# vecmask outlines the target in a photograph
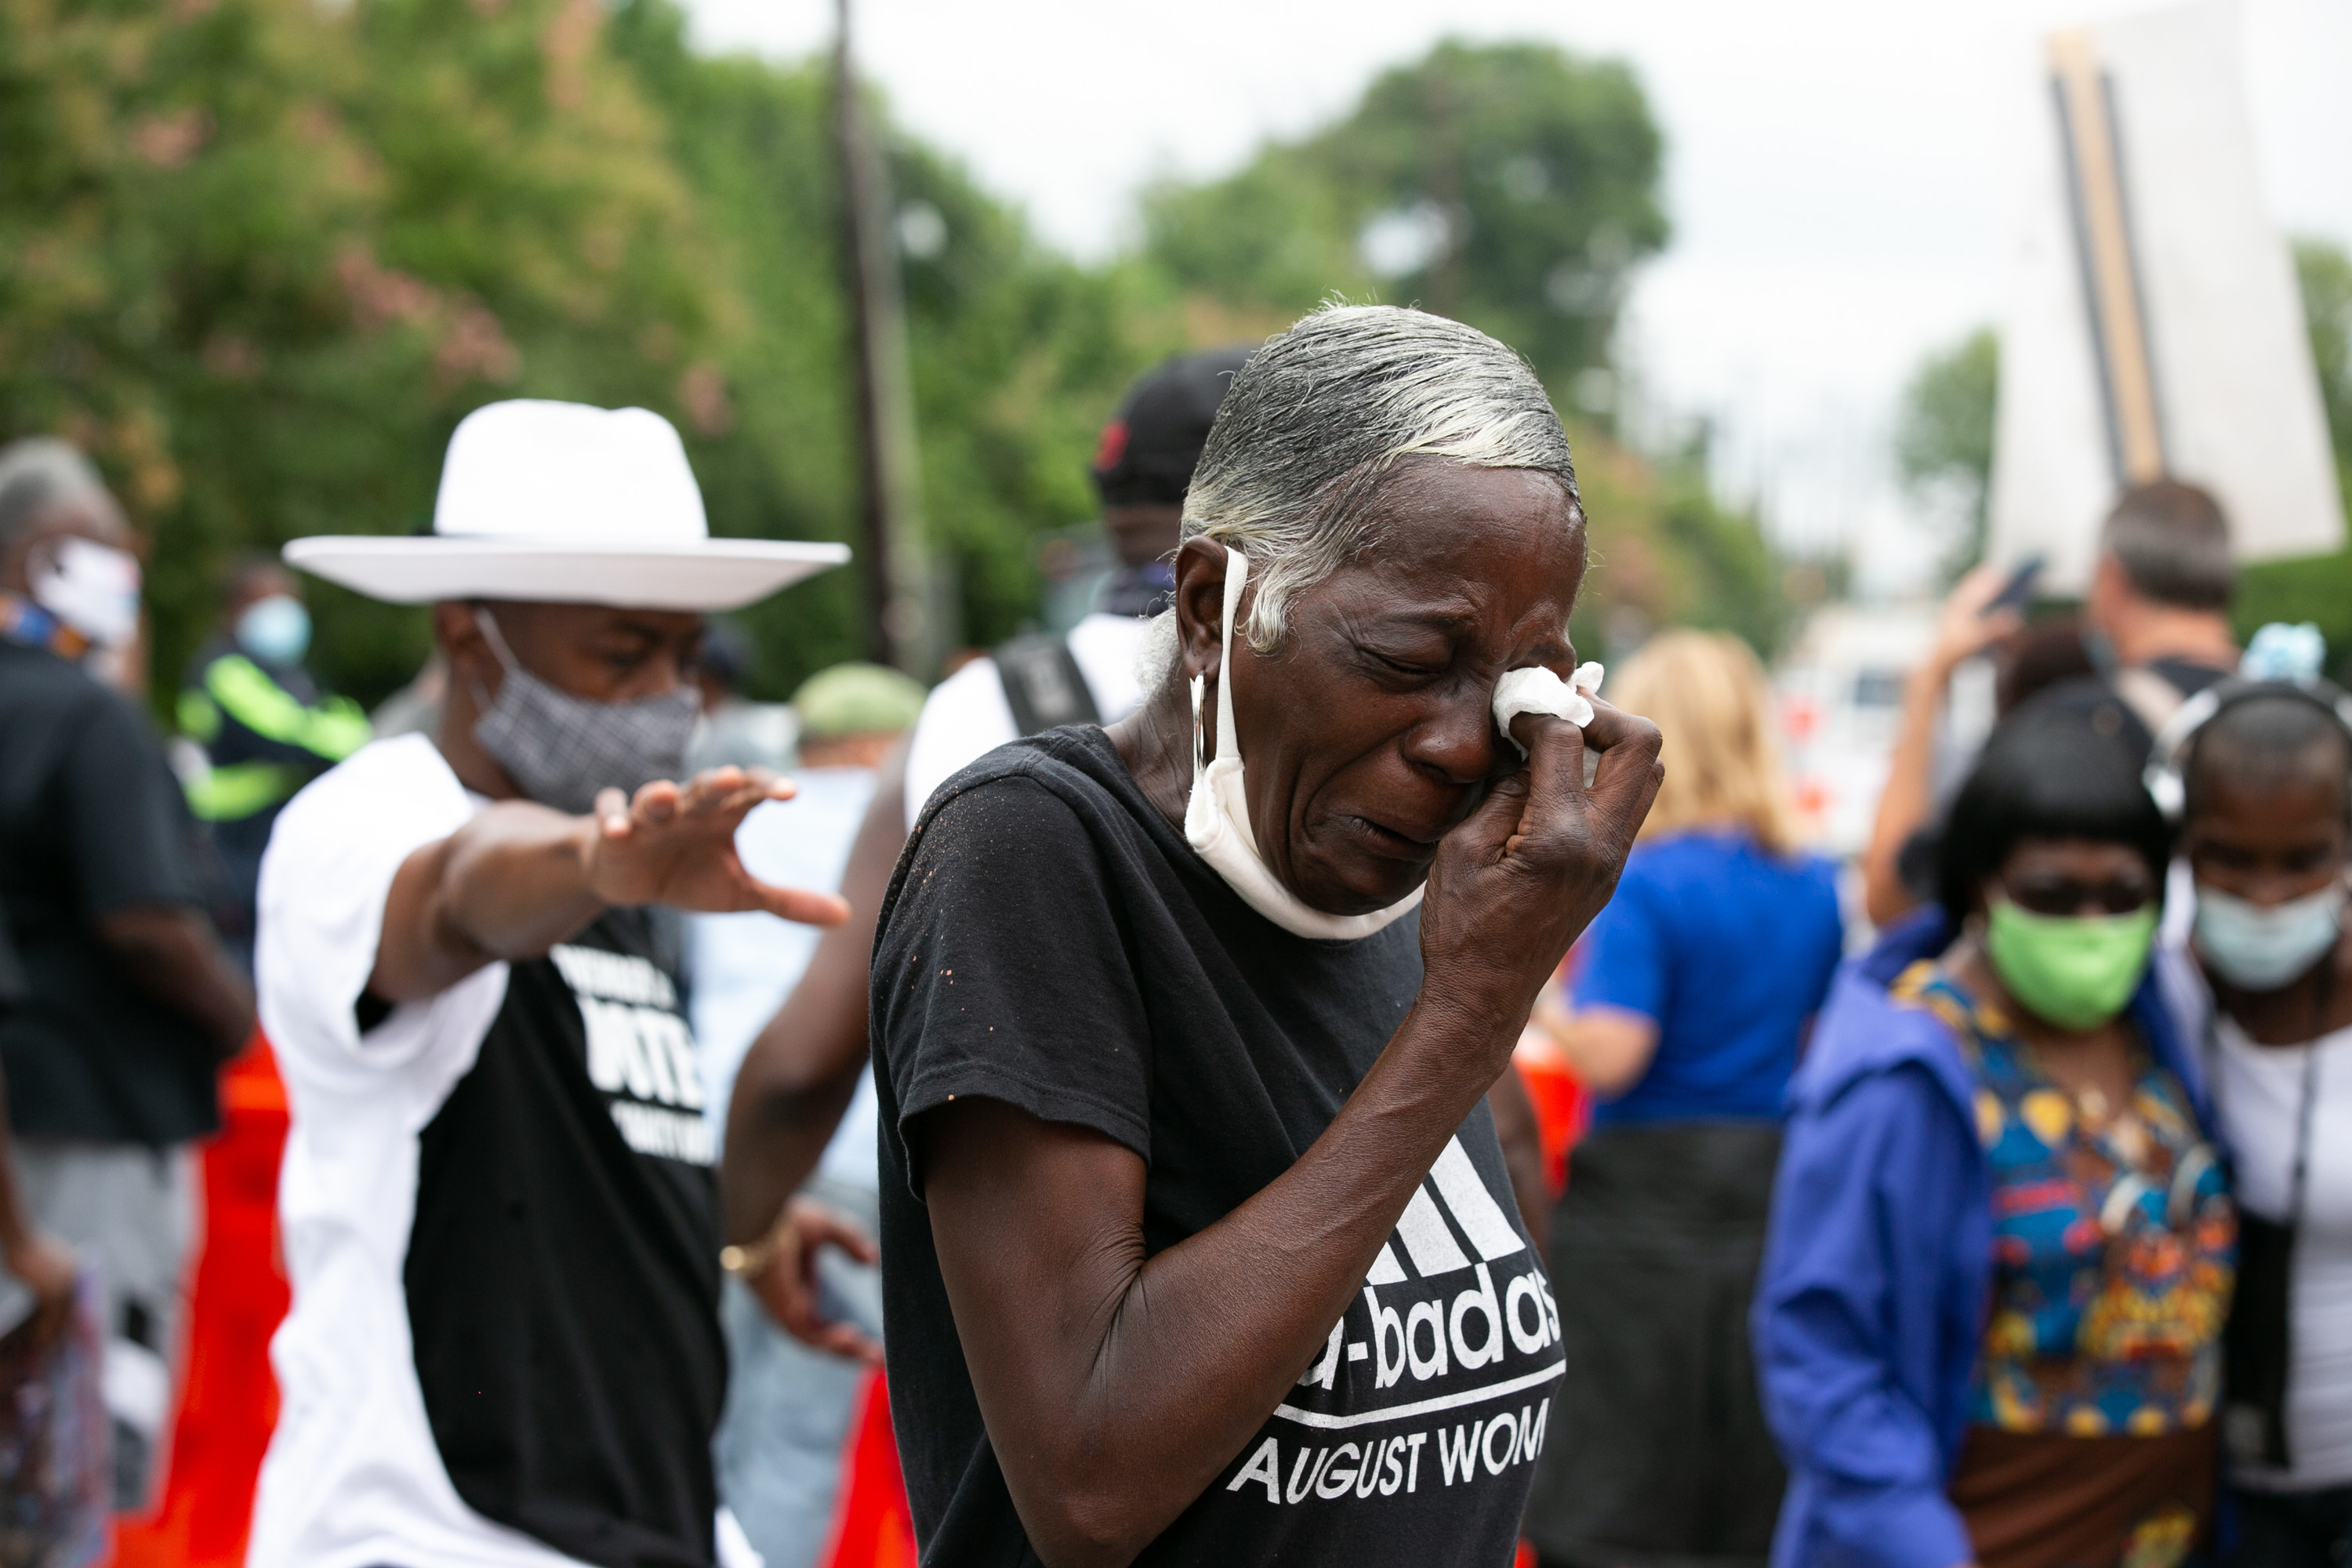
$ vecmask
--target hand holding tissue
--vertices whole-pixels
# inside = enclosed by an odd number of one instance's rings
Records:
[[[1496,724],[1524,759],[1528,752],[1511,733],[1512,721],[1523,712],[1555,716],[1581,728],[1591,723],[1595,714],[1590,699],[1597,693],[1604,675],[1603,667],[1596,661],[1580,665],[1569,680],[1563,681],[1552,669],[1539,665],[1508,670],[1497,680],[1491,704]],[[1588,757],[1588,784],[1593,758]]]

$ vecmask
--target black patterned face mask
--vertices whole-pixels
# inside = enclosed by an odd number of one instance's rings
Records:
[[[593,811],[598,792],[609,787],[631,794],[648,782],[685,777],[687,752],[700,708],[698,691],[689,684],[658,696],[621,702],[602,702],[571,696],[533,675],[510,653],[488,610],[477,605],[474,611],[505,673],[497,698],[486,703],[473,731],[478,742],[502,765],[529,799],[576,816]]]

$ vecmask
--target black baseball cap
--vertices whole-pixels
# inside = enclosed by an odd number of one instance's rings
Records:
[[[1174,357],[1145,374],[1130,387],[1115,416],[1103,430],[1090,471],[1105,505],[1181,504],[1223,396],[1254,350],[1250,345],[1233,345]]]

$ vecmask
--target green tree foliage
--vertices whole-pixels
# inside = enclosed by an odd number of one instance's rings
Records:
[[[2294,257],[2313,357],[2334,449],[2348,494],[2352,494],[2352,255],[2340,246],[2318,239],[2303,239],[2294,246]]]
[[[1955,536],[1945,555],[1945,575],[1951,581],[1981,560],[1985,549],[1999,369],[1999,338],[1991,328],[1982,326],[1948,348],[1929,356],[1915,373],[1899,400],[1894,452],[1900,479],[1914,493],[1942,501],[1952,513]]]
[[[682,417],[681,376],[728,322],[729,300],[694,265],[704,243],[686,188],[659,156],[654,121],[597,45],[604,10],[592,0],[377,0],[340,10],[297,0],[215,0],[138,7],[11,0],[0,13],[0,431],[59,430],[95,451],[154,541],[150,576],[157,677],[163,685],[211,625],[215,578],[226,554],[304,532],[404,531],[425,517],[448,429],[480,401],[518,394],[645,403]],[[404,679],[422,653],[422,618],[321,592],[321,659],[362,692]]]
[[[2313,356],[2347,511],[2352,513],[2352,255],[2332,242],[2306,238],[2296,243],[2294,256]],[[2334,666],[2341,671],[2352,652],[2352,547],[2323,556],[2255,565],[2245,572],[2234,614],[2242,637],[2267,621],[2315,622],[2327,637]]]
[[[230,556],[308,532],[411,531],[426,526],[448,431],[483,401],[523,395],[655,407],[680,426],[719,531],[766,537],[850,538],[855,489],[828,68],[692,54],[675,0],[0,0],[0,436],[62,432],[98,456],[149,539],[153,669],[162,690],[214,625],[216,582]],[[1093,515],[1085,467],[1101,422],[1129,378],[1163,353],[1274,331],[1332,290],[1419,300],[1479,323],[1525,351],[1558,392],[1601,366],[1627,268],[1663,242],[1657,132],[1630,74],[1538,47],[1446,45],[1376,81],[1353,111],[1305,141],[1271,147],[1232,179],[1151,193],[1143,254],[1089,268],[1051,253],[950,158],[884,123],[908,302],[928,541],[964,641],[994,641],[1036,611],[1038,542]],[[1579,433],[1597,542],[1589,637],[1679,618],[1738,626],[1768,648],[1778,624],[1777,582],[1753,519],[1716,508],[1689,461],[1654,469],[1594,429]],[[425,616],[313,584],[321,667],[342,688],[372,700],[409,677],[426,650]],[[769,696],[860,647],[857,580],[839,572],[750,612],[763,651],[751,685]]]
[[[986,196],[960,165],[899,132],[886,133],[907,303],[927,530],[965,641],[986,644],[1008,636],[1036,610],[1035,541],[1092,516],[1096,502],[1085,470],[1101,426],[1129,378],[1179,341],[1135,304],[1129,274],[1084,270],[1038,247],[1015,211]],[[633,0],[615,14],[611,40],[664,119],[668,154],[692,188],[718,243],[710,262],[730,279],[741,325],[717,353],[727,395],[722,426],[710,428],[694,452],[716,525],[730,532],[851,540],[856,498],[853,411],[848,400],[847,319],[836,240],[840,219],[828,62],[776,66],[749,58],[705,58],[688,50],[680,11],[668,0]],[[862,652],[862,602],[855,576],[833,573],[747,613],[763,651],[762,687],[782,694],[811,669]]]
[[[228,555],[311,531],[409,531],[428,520],[443,446],[458,417],[496,396],[533,395],[655,407],[681,426],[722,532],[846,538],[853,513],[827,79],[822,70],[690,56],[671,0],[178,0],[171,5],[0,0],[0,437],[57,430],[93,450],[150,537],[154,671],[163,687],[212,626],[216,578]],[[1089,514],[1084,466],[1101,417],[1158,342],[1130,331],[1118,275],[1086,273],[1037,249],[1016,217],[937,154],[894,137],[897,184],[938,230],[908,275],[929,511],[969,636],[1006,636],[1035,600],[1030,539]],[[373,698],[408,678],[425,651],[424,616],[316,585],[320,663],[344,688]],[[772,693],[857,647],[856,580],[837,573],[782,596],[756,615],[767,655],[756,684]]]
[[[1784,572],[1753,512],[1725,508],[1711,493],[1704,437],[1655,458],[1639,456],[1596,429],[1573,422],[1570,430],[1592,540],[1588,574],[1571,629],[1580,655],[1621,659],[1654,630],[1674,625],[1735,632],[1768,658],[1791,629],[1794,610],[1783,588]]]
[[[1147,252],[1181,286],[1234,308],[1288,319],[1331,294],[1412,302],[1475,324],[1518,348],[1554,388],[1569,387],[1577,371],[1607,365],[1611,336],[1631,266],[1664,245],[1668,228],[1658,194],[1662,141],[1639,86],[1622,64],[1584,60],[1547,45],[1446,42],[1419,61],[1382,73],[1348,116],[1294,142],[1271,143],[1236,174],[1203,184],[1163,184],[1145,198]]]
[[[1572,433],[1593,534],[1592,566],[1576,624],[1580,649],[1613,657],[1659,626],[1683,623],[1734,629],[1769,654],[1789,621],[1778,565],[1754,515],[1720,507],[1706,483],[1703,448],[1649,462],[1615,442],[1607,426],[1611,342],[1631,268],[1663,245],[1668,231],[1658,192],[1663,143],[1639,85],[1622,64],[1583,60],[1547,45],[1444,42],[1420,60],[1382,73],[1346,115],[1297,141],[1268,143],[1236,174],[1204,183],[1164,182],[1145,195],[1145,258],[1177,293],[1195,342],[1274,331],[1328,297],[1412,302],[1479,326],[1524,353],[1563,408],[1587,410]]]

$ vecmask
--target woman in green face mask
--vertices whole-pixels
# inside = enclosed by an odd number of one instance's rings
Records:
[[[2129,757],[2082,721],[2028,706],[1998,730],[1952,806],[1939,868],[1941,907],[1893,928],[1839,979],[1797,1082],[1756,1317],[1767,1409],[1792,1470],[1775,1561],[2008,1568],[2151,1568],[2189,1562],[2210,1534],[2221,1373],[2220,1329],[2229,1303],[2236,1224],[2190,1055],[2150,973],[2170,835]]]

